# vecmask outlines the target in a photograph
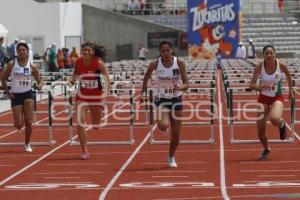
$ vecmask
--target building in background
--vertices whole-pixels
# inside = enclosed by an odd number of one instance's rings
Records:
[[[9,44],[13,42],[15,38],[23,39],[32,44],[33,52],[42,55],[48,45],[54,43],[59,47],[70,47],[74,46],[79,47],[82,36],[82,7],[81,3],[77,2],[61,3],[63,2],[47,3],[41,3],[31,0],[1,0],[0,23],[4,25],[10,32],[7,37],[7,43]]]

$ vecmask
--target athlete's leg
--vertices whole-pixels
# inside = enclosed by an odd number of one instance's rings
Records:
[[[284,107],[282,102],[278,100],[274,102],[271,106],[270,112],[269,114],[269,118],[271,122],[274,126],[278,126],[282,123],[280,123],[282,119],[283,109]]]
[[[182,123],[182,110],[174,110],[170,115],[171,132],[170,147],[169,152],[169,156],[172,157],[175,155],[175,152],[178,146],[180,140],[180,136]]]
[[[86,115],[89,108],[89,105],[84,102],[77,101],[76,103],[77,121],[77,132],[79,139],[82,150],[83,153],[88,152],[86,138],[86,133],[85,129],[86,123]]]
[[[23,113],[23,109],[22,105],[15,105],[17,106],[13,106],[12,109],[13,115],[14,125],[16,128],[16,129],[20,130],[24,125]]]
[[[260,104],[258,110],[257,115],[258,119],[257,122],[257,126],[258,136],[261,143],[265,149],[269,149],[269,146],[267,137],[265,131],[266,133],[266,123],[268,118],[269,112],[270,110],[268,105],[266,104]],[[263,110],[260,109],[263,108]]]
[[[162,105],[159,105],[157,108],[157,114],[156,118],[158,129],[160,129],[162,131],[166,131],[169,125],[170,121],[170,112],[171,114],[170,110]]]
[[[90,117],[91,115],[92,126],[94,129],[98,129],[98,128],[100,125],[100,123],[102,115],[102,109],[101,105],[90,105],[89,108],[91,114]]]
[[[26,99],[23,104],[24,117],[25,125],[25,144],[29,144],[32,132],[33,115],[34,109],[34,103],[33,99]]]

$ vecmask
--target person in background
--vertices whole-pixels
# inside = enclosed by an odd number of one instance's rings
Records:
[[[144,15],[145,5],[145,4],[144,0],[139,0],[139,7],[138,5],[139,9],[139,14]]]
[[[47,71],[49,71],[49,52],[51,48],[51,45],[49,45],[46,49],[43,54],[43,58],[46,68]]]
[[[1,80],[4,67],[5,61],[5,55],[6,55],[5,51],[5,47],[3,45],[4,41],[4,37],[0,37],[0,79]],[[0,89],[2,89],[2,83],[0,80],[0,85]]]
[[[242,59],[246,59],[246,49],[243,43],[244,42],[239,42],[239,43],[236,54],[236,58]]]
[[[68,48],[64,48],[64,56],[65,68],[67,69],[71,68],[72,62],[71,55],[70,57],[69,49]]]
[[[10,46],[9,50],[9,54],[10,60],[14,60],[17,56],[16,47],[18,43],[19,39],[17,37],[12,44]]]
[[[146,59],[146,54],[149,53],[149,50],[147,49],[142,45],[141,44],[138,51],[138,56],[140,61],[141,60],[145,61]]]
[[[79,57],[78,51],[76,47],[74,47],[73,46],[72,51],[70,55],[71,59],[71,67],[73,68],[76,62]]]
[[[57,62],[59,70],[64,69],[65,68],[64,55],[62,49],[58,49],[57,58]]]
[[[28,54],[29,53],[28,57],[29,56],[28,58],[30,63],[33,63],[34,60],[33,55],[32,46],[29,42],[28,44],[29,50]]]
[[[249,42],[249,43],[247,47],[247,57],[251,59],[256,58],[256,52],[255,47],[253,43],[253,41],[250,37]]]
[[[57,70],[57,61],[56,48],[55,44],[52,44],[50,49],[49,52],[48,58],[49,62],[49,71],[52,72],[56,72]]]
[[[127,7],[127,13],[131,15],[136,14],[136,8],[137,6],[134,0],[129,0]]]

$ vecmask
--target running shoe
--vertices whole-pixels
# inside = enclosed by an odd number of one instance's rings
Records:
[[[25,144],[24,147],[25,152],[32,152],[33,151],[30,144]]]
[[[260,156],[260,160],[267,160],[270,153],[270,149],[264,149],[261,154]]]
[[[81,160],[85,160],[89,159],[90,155],[89,152],[84,152],[80,154],[80,158]]]
[[[176,168],[177,166],[175,159],[175,157],[173,156],[168,156],[168,163],[170,168]]]
[[[279,128],[280,138],[282,140],[284,140],[285,139],[287,135],[286,134],[286,125],[284,120],[282,120]]]

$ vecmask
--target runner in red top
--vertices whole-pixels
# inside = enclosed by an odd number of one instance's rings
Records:
[[[100,73],[99,65],[99,61],[101,64],[101,61],[96,57],[92,57],[92,58],[87,66],[84,62],[84,58],[80,57],[77,61],[75,67],[76,75],[79,77],[80,81],[80,86],[79,84],[80,89],[77,94],[76,97],[76,101],[95,102],[101,102],[103,93],[102,90],[102,86],[100,81],[99,83],[99,71]]]
[[[77,131],[82,149],[82,153],[80,155],[80,159],[87,160],[90,156],[87,147],[85,127],[86,127],[86,117],[89,110],[93,126],[96,130],[100,123],[102,106],[101,101],[107,95],[103,93],[103,86],[100,79],[103,77],[106,83],[108,89],[110,89],[110,83],[108,71],[105,66],[103,61],[105,57],[105,53],[102,47],[90,42],[85,42],[87,43],[82,44],[82,56],[78,59],[74,68],[74,72],[70,83],[73,85],[78,77],[79,81],[79,89],[76,95],[76,100],[77,126]],[[104,76],[100,76],[101,73]]]

